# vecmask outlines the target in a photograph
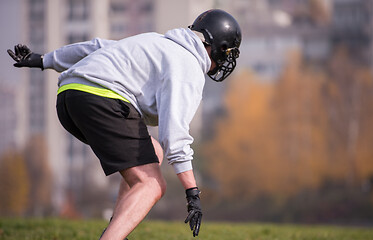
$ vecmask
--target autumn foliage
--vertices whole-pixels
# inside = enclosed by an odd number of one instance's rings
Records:
[[[28,200],[29,188],[28,175],[26,165],[24,159],[22,155],[13,150],[9,150],[8,152],[4,153],[0,162],[0,214],[3,216],[18,216],[23,215],[27,208]]]
[[[208,176],[215,183],[206,190],[209,200],[217,206],[228,203],[240,213],[265,197],[271,199],[267,205],[263,203],[256,204],[264,209],[254,209],[273,215],[284,209],[274,209],[272,213],[268,213],[268,208],[273,208],[277,203],[280,208],[289,207],[290,202],[302,205],[308,199],[312,199],[317,195],[327,198],[326,206],[332,211],[338,198],[350,197],[355,199],[341,204],[351,207],[363,203],[365,210],[372,210],[373,150],[371,146],[373,138],[373,78],[370,71],[353,63],[342,48],[324,68],[306,68],[300,53],[293,53],[289,58],[288,66],[278,80],[271,82],[263,82],[251,72],[243,71],[230,81],[225,103],[226,115],[217,122],[215,137],[205,145],[204,153],[208,164]],[[314,201],[307,206],[311,212],[322,208],[319,202]],[[323,190],[327,194],[320,194]]]
[[[28,143],[26,147],[23,151],[12,149],[0,156],[0,216],[45,216],[51,213],[51,201],[52,177],[50,167],[46,157],[47,152],[45,140],[40,136],[33,136]]]

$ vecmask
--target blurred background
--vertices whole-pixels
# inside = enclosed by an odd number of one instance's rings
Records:
[[[64,131],[58,121],[55,109],[58,74],[50,70],[16,69],[6,51],[18,43],[26,44],[36,53],[46,53],[64,45],[95,38],[118,39],[149,31],[164,33],[169,29],[188,26],[203,11],[213,8],[224,9],[233,15],[241,25],[243,36],[237,70],[224,83],[216,83],[207,78],[203,101],[191,127],[195,153],[194,168],[201,189],[205,220],[358,224],[371,225],[373,221],[373,47],[373,0],[0,0],[0,216],[56,216],[70,218],[109,218],[116,198],[120,177],[116,175],[105,177],[97,159],[89,148]],[[149,214],[150,219],[183,219],[186,213],[184,192],[171,167],[165,161],[162,170],[168,182],[168,192]],[[157,128],[149,128],[152,135],[157,137]]]

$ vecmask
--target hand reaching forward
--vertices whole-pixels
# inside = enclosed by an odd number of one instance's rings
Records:
[[[7,50],[8,54],[17,62],[13,65],[16,67],[22,67],[39,68],[44,69],[43,66],[43,56],[39,54],[35,53],[34,53],[25,45],[19,44],[14,47],[14,52],[9,49]]]

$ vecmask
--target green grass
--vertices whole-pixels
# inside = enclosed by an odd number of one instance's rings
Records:
[[[201,228],[200,236],[194,239],[186,224],[179,222],[145,221],[129,236],[129,240],[189,240],[193,239],[214,240],[373,240],[373,230],[369,228],[346,227],[324,226],[291,225],[273,224],[243,223],[224,223],[204,222]],[[102,220],[84,220],[44,219],[10,219],[0,218],[0,240],[92,240],[97,240],[107,223]]]

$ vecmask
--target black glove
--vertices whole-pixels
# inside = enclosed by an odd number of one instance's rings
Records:
[[[198,235],[200,228],[202,217],[202,212],[201,208],[200,197],[199,198],[200,191],[196,188],[191,188],[186,190],[186,194],[187,204],[188,215],[186,219],[185,218],[185,223],[189,222],[190,228],[193,232],[193,237],[198,236]]]
[[[43,56],[39,54],[34,53],[25,45],[19,44],[14,47],[15,52],[9,49],[7,50],[8,54],[17,62],[13,65],[16,67],[22,67],[39,68],[44,69],[43,66]]]

